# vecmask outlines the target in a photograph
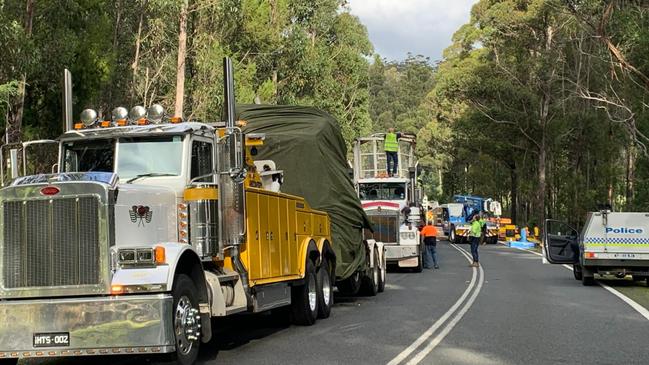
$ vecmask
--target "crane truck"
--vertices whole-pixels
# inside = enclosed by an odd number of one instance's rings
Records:
[[[423,267],[423,248],[417,228],[422,219],[421,209],[422,191],[417,178],[417,170],[418,164],[415,154],[415,148],[416,140],[414,136],[402,135],[398,142],[398,172],[393,176],[389,176],[387,172],[386,157],[383,148],[385,134],[379,133],[370,136],[357,138],[353,144],[353,170],[354,182],[365,211],[372,223],[373,231],[366,229],[366,235],[384,243],[386,250],[386,262],[396,264],[400,267],[414,268],[419,273]],[[410,213],[405,217],[405,211]]]
[[[448,204],[449,211],[453,211],[452,219],[450,222],[448,232],[449,241],[456,243],[467,243],[470,230],[470,220],[475,214],[484,213],[497,218],[502,214],[501,204],[493,199],[476,196],[466,195],[456,195],[452,197],[453,203]],[[489,220],[486,222],[485,239],[486,243],[495,244],[498,242],[499,227],[495,221]]]
[[[305,198],[269,189],[254,157],[266,147],[262,133],[243,133],[235,118],[234,92],[231,60],[224,59],[225,123],[184,122],[179,118],[168,118],[160,106],[115,109],[110,118],[99,119],[95,110],[84,110],[79,123],[71,123],[71,117],[66,118],[67,131],[58,138],[59,159],[54,173],[21,176],[17,149],[10,149],[10,181],[0,192],[0,364],[16,364],[19,358],[37,358],[127,354],[168,354],[182,365],[194,364],[201,346],[212,337],[211,318],[288,306],[294,324],[309,325],[329,316],[333,302],[333,286],[337,261],[329,215],[311,207]],[[66,110],[71,110],[71,84],[66,83]]]
[[[264,133],[269,147],[259,151],[256,156],[259,161],[272,160],[280,166],[286,179],[282,185],[282,191],[305,198],[310,206],[325,212],[330,216],[333,248],[336,254],[335,283],[339,293],[348,296],[360,294],[373,296],[384,290],[386,282],[386,258],[384,244],[378,239],[363,233],[371,230],[371,223],[364,211],[348,172],[347,155],[347,146],[340,130],[339,123],[329,114],[316,108],[303,106],[261,105],[240,105],[238,117],[247,122],[243,132],[252,133]]]

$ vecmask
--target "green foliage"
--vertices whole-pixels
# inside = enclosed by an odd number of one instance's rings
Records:
[[[648,121],[645,101],[649,85],[642,77],[648,72],[645,54],[649,49],[647,38],[647,5],[631,3],[619,5],[607,17],[607,1],[568,1],[538,0],[510,1],[482,0],[473,7],[471,21],[456,32],[436,75],[436,83],[428,99],[430,111],[442,125],[451,130],[444,152],[451,158],[445,161],[444,187],[445,193],[473,193],[501,199],[521,224],[537,219],[539,210],[545,216],[570,219],[578,223],[600,203],[610,202],[618,209],[646,209],[649,197],[644,192],[648,172],[639,163],[646,159],[638,153],[645,150]],[[621,63],[605,42],[608,36],[628,64]],[[593,25],[604,24],[604,31]],[[541,175],[546,184],[539,184]]]
[[[373,52],[365,27],[350,13],[342,0],[309,1],[305,0],[190,0],[189,5],[185,100],[185,117],[210,121],[219,119],[222,99],[222,56],[232,56],[235,65],[236,93],[238,102],[287,103],[306,104],[321,107],[337,117],[348,141],[370,130],[368,58]],[[0,83],[18,80],[25,73],[27,77],[24,131],[54,138],[61,130],[61,76],[64,68],[72,69],[74,85],[74,109],[76,113],[89,106],[97,109],[106,117],[114,106],[160,103],[169,111],[173,109],[176,85],[180,0],[77,0],[73,1],[54,0],[45,2],[35,1],[33,34],[28,38],[23,28],[25,1],[0,2],[0,43],[7,47],[0,69]]]

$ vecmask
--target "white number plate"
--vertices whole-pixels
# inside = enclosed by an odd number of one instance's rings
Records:
[[[636,254],[630,253],[615,253],[611,255],[613,258],[624,259],[631,259],[636,258]]]
[[[70,336],[68,332],[61,332],[59,333],[35,333],[33,336],[33,347],[70,347]]]

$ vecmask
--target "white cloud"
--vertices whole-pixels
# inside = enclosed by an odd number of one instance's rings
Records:
[[[368,30],[370,38],[375,47],[376,52],[389,59],[404,59],[409,52],[430,57],[433,61],[441,58],[442,51],[451,44],[451,37],[458,28],[469,20],[471,7],[478,0],[349,0],[351,13],[359,17]]]

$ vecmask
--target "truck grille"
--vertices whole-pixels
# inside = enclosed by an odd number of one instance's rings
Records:
[[[373,233],[368,229],[365,230],[365,238],[370,238],[379,242],[390,243],[398,243],[399,225],[399,215],[395,214],[386,215],[377,213],[368,213],[368,217],[373,227],[374,232]]]
[[[3,248],[3,268],[4,288],[17,288],[43,287],[98,284],[100,280],[98,212],[99,202],[96,197],[80,197],[46,200],[8,201],[3,204],[4,213]]]

